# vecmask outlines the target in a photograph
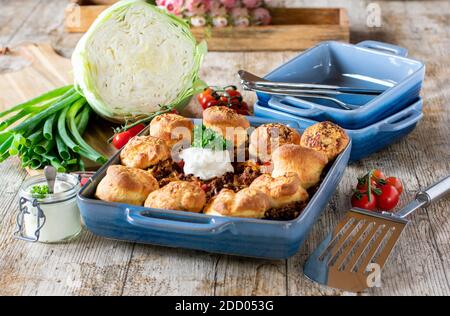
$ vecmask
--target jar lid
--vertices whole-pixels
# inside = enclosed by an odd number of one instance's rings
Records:
[[[79,177],[71,174],[57,174],[54,189],[54,193],[51,194],[39,189],[47,187],[47,182],[44,175],[40,175],[34,176],[24,181],[21,187],[20,192],[21,197],[24,197],[30,200],[36,199],[40,204],[51,204],[64,201],[75,197],[80,188]]]

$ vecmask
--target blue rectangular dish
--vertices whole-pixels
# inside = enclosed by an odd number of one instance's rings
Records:
[[[274,259],[284,259],[294,255],[305,240],[311,228],[322,212],[335,191],[343,175],[350,156],[351,142],[345,150],[335,161],[327,173],[318,190],[314,195],[303,212],[297,219],[290,221],[275,221],[238,218],[217,217],[176,211],[168,211],[100,201],[94,198],[95,191],[98,184],[105,175],[107,169],[110,165],[119,163],[119,152],[91,178],[78,194],[78,203],[83,220],[88,230],[97,235],[113,239],[133,242],[199,250],[210,252],[251,257]],[[274,122],[272,119],[248,118],[253,126]],[[289,126],[300,129],[299,125],[295,122],[288,122]],[[196,124],[202,121],[198,120]]]
[[[347,133],[352,139],[352,149],[350,157],[350,161],[356,161],[366,157],[373,153],[382,149],[388,146],[394,142],[404,137],[413,131],[417,124],[423,117],[422,107],[424,106],[421,98],[411,105],[399,112],[391,116],[364,128],[358,129],[346,129]],[[310,126],[318,122],[313,120],[299,116],[301,113],[297,108],[283,104],[278,105],[273,103],[271,107],[262,106],[257,102],[254,106],[255,116],[277,120],[292,120],[299,124],[301,129],[305,129]]]
[[[272,81],[328,84],[363,88],[382,89],[386,91],[377,97],[356,95],[337,96],[341,101],[358,106],[356,110],[347,110],[340,108],[334,103],[327,100],[311,99],[305,100],[294,97],[274,97],[258,92],[259,105],[266,106],[271,102],[287,104],[298,108],[302,117],[318,121],[329,120],[349,129],[357,129],[371,125],[403,109],[417,100],[419,97],[425,73],[425,66],[421,62],[406,58],[407,50],[390,44],[372,41],[365,41],[356,45],[334,42],[324,42],[301,54],[267,75],[265,79]]]

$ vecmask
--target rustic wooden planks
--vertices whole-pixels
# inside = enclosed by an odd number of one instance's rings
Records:
[[[450,136],[448,130],[450,123],[450,78],[449,68],[450,31],[448,27],[450,4],[446,1],[379,1],[383,14],[383,28],[366,28],[366,8],[369,1],[315,1],[314,6],[341,6],[347,8],[353,26],[352,39],[356,41],[370,39],[389,41],[409,48],[411,57],[426,61],[428,70],[423,94],[425,101],[425,117],[414,133],[406,139],[375,155],[349,166],[335,196],[312,231],[309,238],[297,255],[287,261],[273,262],[206,254],[198,252],[116,242],[95,237],[85,232],[76,243],[64,245],[28,245],[11,239],[16,208],[16,192],[26,175],[14,160],[0,165],[0,173],[6,178],[0,189],[0,294],[100,294],[129,295],[133,294],[228,295],[246,294],[255,295],[323,295],[350,295],[319,286],[305,279],[301,271],[304,261],[349,206],[348,195],[357,175],[363,175],[368,169],[381,167],[388,173],[404,178],[407,193],[402,203],[413,197],[418,187],[424,187],[450,171]],[[450,295],[450,203],[448,199],[418,212],[397,246],[383,273],[383,288],[369,290],[365,295]],[[37,34],[37,40],[49,40],[69,57],[77,36],[62,33],[62,15],[59,10],[64,10],[66,3],[56,0],[44,1],[22,0],[20,6],[15,2],[0,0],[2,9],[6,7],[7,15],[0,11],[1,27],[5,17],[13,13],[20,19],[25,19],[32,12],[26,23],[8,23],[8,30],[2,27],[0,31],[1,44],[6,44],[3,38],[8,38],[8,45],[30,40]],[[294,56],[294,52],[258,53],[208,53],[201,72],[206,81],[215,84],[239,83],[234,73],[241,67],[261,75]],[[306,0],[272,1],[277,5],[310,5]],[[198,109],[193,104],[188,111],[198,114]],[[0,96],[5,91],[0,81]],[[41,21],[33,22],[37,16],[42,16]],[[246,93],[246,97],[253,101],[253,96]],[[59,29],[53,30],[55,24],[59,25]]]
[[[349,41],[349,24],[347,10],[340,8],[275,8],[271,10],[273,18],[272,26],[254,26],[243,28],[236,27],[216,28],[192,28],[193,33],[197,40],[207,40],[209,51],[269,51],[304,50],[322,41],[328,40]],[[97,16],[110,6],[97,2],[75,1],[66,8],[65,15],[65,27],[68,32],[86,32]]]

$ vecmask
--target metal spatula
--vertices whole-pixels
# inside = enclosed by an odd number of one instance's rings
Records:
[[[360,292],[372,286],[372,272],[377,269],[381,270],[385,264],[392,250],[408,222],[405,218],[421,207],[425,207],[438,200],[450,192],[450,176],[416,195],[416,199],[400,211],[394,214],[383,213],[379,214],[358,209],[352,209],[347,215],[317,248],[308,259],[304,267],[304,273],[308,278],[321,284],[351,292]]]

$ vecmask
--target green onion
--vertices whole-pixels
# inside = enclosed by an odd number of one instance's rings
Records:
[[[68,147],[72,150],[77,153],[81,151],[81,149],[79,145],[78,145],[74,142],[72,140],[68,134],[66,128],[66,117],[68,110],[68,108],[64,108],[59,115],[57,125],[57,131],[62,140],[65,144]]]
[[[54,123],[56,116],[56,114],[52,114],[45,122],[43,128],[43,136],[48,140],[52,140],[53,138],[53,129]]]
[[[55,135],[55,139],[59,156],[65,161],[66,160],[70,159],[71,156],[68,148],[64,142],[62,140],[58,133]]]
[[[30,168],[35,169],[39,169],[42,165],[42,158],[40,156],[36,155],[32,157],[31,156],[30,165],[29,163]]]
[[[44,140],[42,141],[34,147],[34,151],[36,154],[40,154],[41,155],[50,152],[50,150],[52,150],[55,145],[55,141],[51,140]]]
[[[83,135],[86,129],[88,124],[91,111],[91,110],[90,106],[85,106],[80,114],[77,115],[76,119],[76,123],[77,129],[80,135]]]
[[[75,158],[68,160],[64,160],[62,163],[63,167],[64,166],[76,165],[78,163],[78,159],[76,158]]]
[[[30,111],[24,109],[13,116],[4,121],[3,120],[0,124],[0,131],[4,130],[5,129],[17,121],[30,114]]]
[[[81,147],[80,154],[89,159],[100,163],[104,163],[108,160],[96,151],[88,144],[84,140],[80,134],[76,125],[75,118],[79,110],[83,107],[86,102],[85,99],[80,99],[74,103],[70,108],[67,114],[67,118],[69,129],[76,141]]]
[[[35,145],[41,141],[44,137],[42,133],[42,130],[38,130],[32,134],[31,135],[27,137],[26,145],[31,146]]]
[[[18,111],[34,105],[36,105],[43,102],[48,100],[53,99],[62,95],[74,87],[72,86],[66,86],[48,92],[28,101],[24,103],[19,104],[8,109],[7,110],[0,113],[0,118],[5,116],[10,113]]]
[[[0,146],[0,154],[1,156],[5,154],[7,152],[9,152],[9,149],[14,140],[15,136],[16,135],[11,134],[6,140],[4,140]]]
[[[28,129],[31,126],[37,122],[39,122],[48,117],[58,112],[79,99],[83,97],[75,91],[74,87],[68,91],[53,104],[45,110],[40,112],[26,121],[24,121],[10,131],[16,131],[16,132]]]
[[[45,153],[41,155],[43,157],[50,162],[50,163],[58,172],[63,173],[67,171],[67,170],[60,162],[57,158],[51,155]]]
[[[26,143],[26,139],[20,134],[15,134],[14,137],[13,141],[10,146],[9,150],[9,154],[13,156],[18,154],[20,150],[21,145],[25,145]]]

